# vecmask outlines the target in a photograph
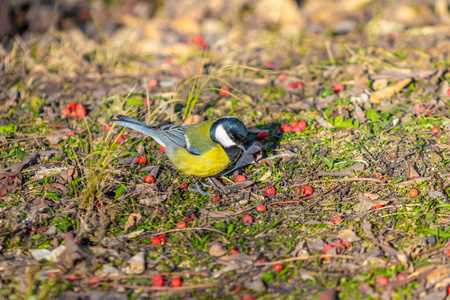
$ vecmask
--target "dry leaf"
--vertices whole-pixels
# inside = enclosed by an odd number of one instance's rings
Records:
[[[335,128],[335,126],[327,121],[320,117],[319,116],[316,120],[320,126],[324,127],[325,128]]]
[[[121,236],[128,239],[132,239],[140,235],[144,232],[144,229],[142,229],[137,231],[136,231],[128,233],[128,234],[123,235]]]
[[[408,168],[408,179],[410,179],[419,178],[420,176],[419,174],[414,168],[408,161],[406,161]]]
[[[363,124],[368,120],[365,118],[365,114],[360,106],[355,103],[354,105],[353,118],[358,121],[361,123],[359,124]]]
[[[361,238],[357,236],[357,235],[354,231],[349,229],[346,229],[342,231],[336,236],[339,238],[343,241],[354,242],[361,240]]]
[[[212,244],[211,242],[211,246],[208,252],[210,256],[219,257],[225,255],[227,252],[222,246],[221,244],[217,242],[213,242]]]
[[[135,255],[129,259],[125,266],[121,270],[126,274],[142,274],[145,270],[145,263],[144,252],[140,252]]]
[[[229,186],[225,186],[224,189],[230,191],[235,191],[239,190],[244,189],[254,184],[254,181],[250,180],[245,180],[247,181],[239,182],[237,183]]]
[[[139,213],[134,213],[130,214],[124,226],[124,230],[126,231],[127,230],[131,227],[135,225],[138,221],[142,219],[142,215]]]
[[[380,104],[383,100],[387,100],[391,99],[394,95],[398,93],[411,82],[411,78],[409,78],[401,81],[396,84],[387,87],[381,90],[375,92],[370,95],[370,101],[371,103]]]
[[[405,187],[422,183],[423,182],[428,181],[432,179],[432,176],[429,176],[425,177],[421,177],[412,179],[395,184],[395,186],[401,186]]]

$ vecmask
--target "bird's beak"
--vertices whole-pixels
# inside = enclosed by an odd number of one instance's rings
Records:
[[[246,152],[246,151],[245,147],[241,144],[239,144],[238,147],[245,152]]]

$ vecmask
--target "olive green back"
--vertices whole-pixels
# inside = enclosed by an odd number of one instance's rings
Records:
[[[217,119],[207,121],[196,124],[186,128],[186,134],[192,147],[193,147],[202,153],[211,149],[217,146],[217,144],[211,140],[210,135],[210,130],[212,125]]]

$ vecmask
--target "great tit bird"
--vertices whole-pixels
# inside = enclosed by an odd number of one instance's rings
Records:
[[[191,125],[174,125],[150,126],[144,123],[129,117],[122,115],[118,115],[116,119],[112,119],[111,122],[128,127],[150,136],[157,142],[164,147],[169,160],[175,165],[175,167],[185,174],[204,178],[208,178],[214,188],[219,191],[224,192],[209,178],[218,174],[225,170],[229,165],[235,161],[240,154],[241,150],[245,151],[244,144],[247,134],[247,130],[244,124],[238,119],[234,117],[224,117]],[[194,181],[199,192],[203,195],[212,195],[202,191],[194,177]]]

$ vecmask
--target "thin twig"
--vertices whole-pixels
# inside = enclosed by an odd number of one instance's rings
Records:
[[[312,256],[302,256],[290,258],[285,259],[271,262],[265,262],[255,263],[252,265],[257,266],[274,265],[274,264],[291,262],[294,261],[298,261],[314,259],[321,258],[330,258],[349,259],[355,259],[355,257],[354,256],[344,255],[336,255],[322,254],[324,255]]]
[[[383,181],[378,179],[372,178],[344,178],[340,179],[332,179],[316,180],[305,182],[288,186],[286,187],[295,187],[309,184],[314,183],[336,182],[343,182],[362,181],[369,181],[381,183],[385,183]]]
[[[171,272],[155,273],[151,274],[131,275],[115,275],[100,277],[101,279],[113,280],[134,279],[150,279],[160,275],[165,276],[194,276],[196,275],[204,277],[208,277],[211,275],[207,272],[201,272],[188,271],[184,272]]]
[[[107,282],[99,282],[98,285],[106,285],[118,288],[119,287],[125,288],[127,289],[142,290],[159,291],[163,291],[174,292],[195,289],[203,289],[212,287],[223,286],[229,283],[227,282],[229,281],[220,281],[222,282],[212,283],[206,283],[202,284],[190,285],[178,287],[161,287],[142,285],[123,284]]]

